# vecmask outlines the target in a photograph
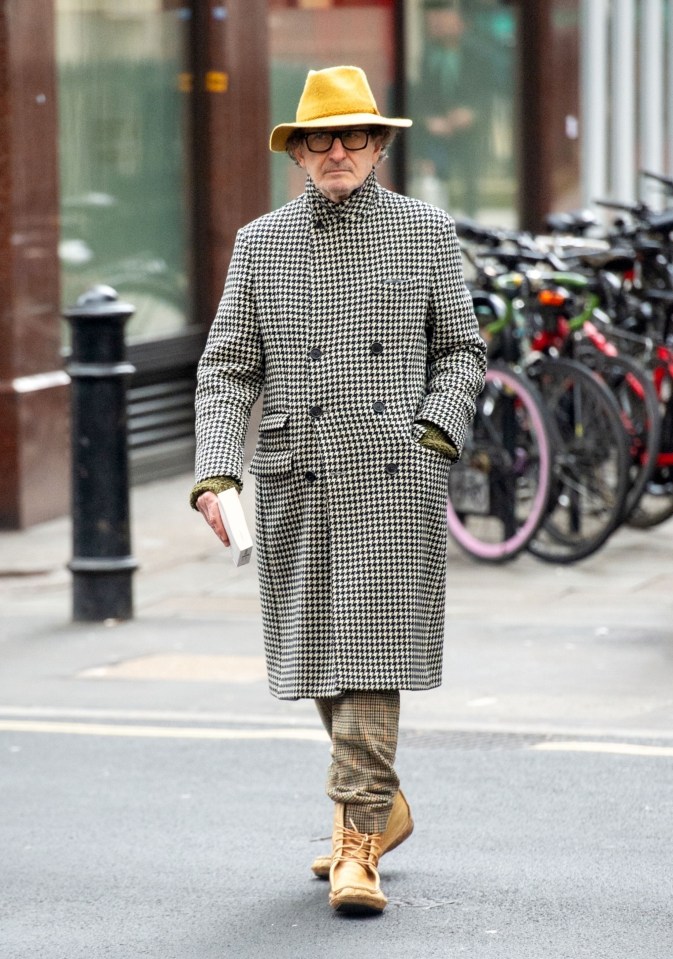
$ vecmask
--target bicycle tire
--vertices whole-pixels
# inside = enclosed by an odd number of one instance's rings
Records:
[[[627,518],[627,525],[632,528],[643,529],[651,529],[673,517],[673,469],[669,467],[656,468],[654,475],[648,482],[635,507]]]
[[[660,388],[662,395],[658,404],[662,418],[660,450],[655,470],[645,489],[637,505],[628,518],[627,524],[633,528],[646,529],[652,528],[668,520],[673,516],[673,465],[671,461],[673,452],[673,400],[668,394],[671,382],[668,376],[662,381]]]
[[[477,401],[477,412],[470,427],[461,459],[451,470],[449,497],[447,504],[447,526],[453,538],[464,551],[480,561],[498,563],[512,559],[524,549],[546,514],[551,490],[553,453],[545,407],[534,386],[523,376],[503,365],[494,364],[487,369],[484,389]]]
[[[588,345],[580,348],[577,358],[600,376],[616,399],[619,406],[622,423],[626,433],[629,451],[629,487],[625,504],[624,520],[628,519],[636,507],[654,474],[657,464],[661,438],[661,417],[656,389],[651,378],[639,363],[630,357],[608,355]]]
[[[544,520],[527,545],[527,549],[540,560],[568,565],[590,556],[602,546],[622,521],[628,489],[629,455],[618,404],[604,383],[586,367],[574,360],[544,357],[535,360],[526,371],[538,388],[552,417],[555,457],[550,505]]]

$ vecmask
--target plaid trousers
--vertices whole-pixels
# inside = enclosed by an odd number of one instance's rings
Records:
[[[400,695],[398,690],[385,691],[348,691],[337,697],[315,700],[318,711],[332,742],[331,754],[332,758],[328,773],[326,791],[331,800],[346,805],[345,823],[352,821],[358,833],[379,833],[385,830],[394,798],[399,788],[399,779],[394,768],[399,729]]]

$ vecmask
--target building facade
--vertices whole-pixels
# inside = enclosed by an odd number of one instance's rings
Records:
[[[294,196],[303,189],[303,175],[286,157],[269,154],[267,142],[270,126],[292,118],[308,69],[350,62],[365,68],[382,112],[413,117],[415,125],[397,141],[380,175],[386,185],[486,223],[541,229],[548,211],[586,205],[597,192],[636,190],[640,155],[670,174],[672,155],[671,0],[183,0],[0,0],[0,528],[20,528],[69,511],[69,385],[65,367],[69,338],[62,312],[93,284],[107,283],[136,308],[127,328],[128,353],[136,371],[128,383],[130,468],[135,482],[190,468],[193,454],[193,398],[195,367],[220,295],[237,228]],[[620,79],[621,103],[612,92],[624,49],[632,50],[628,83]]]

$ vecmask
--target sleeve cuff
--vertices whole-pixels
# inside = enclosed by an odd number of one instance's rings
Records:
[[[459,457],[458,451],[455,446],[441,429],[434,424],[428,421],[419,421],[420,425],[424,427],[425,431],[418,441],[422,445],[446,456],[451,462],[455,462]]]
[[[208,491],[212,492],[216,495],[230,488],[235,487],[240,494],[242,488],[242,484],[232,477],[225,476],[223,477],[212,477],[201,481],[192,488],[189,499],[190,505],[192,509],[197,509],[196,503],[198,499],[204,492]]]

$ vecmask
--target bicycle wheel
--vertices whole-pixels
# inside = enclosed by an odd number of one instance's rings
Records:
[[[660,449],[655,470],[652,477],[648,482],[644,492],[628,520],[628,525],[642,529],[651,528],[664,522],[673,516],[673,399],[670,394],[671,381],[668,376],[660,385],[661,394],[660,407],[662,414],[662,423]]]
[[[629,455],[618,405],[606,386],[582,364],[567,359],[543,358],[532,363],[527,372],[538,388],[552,417],[555,455],[552,489],[548,513],[527,547],[532,554],[545,561],[566,564],[585,558],[601,547],[619,524],[623,516],[628,486]]]
[[[506,367],[495,364],[487,370],[484,390],[477,401],[477,412],[470,428],[461,459],[451,470],[447,511],[447,525],[455,541],[469,554],[482,561],[500,562],[513,558],[524,548],[546,513],[551,487],[553,457],[545,408],[535,389],[525,378]]]
[[[648,482],[635,507],[627,518],[627,525],[633,528],[644,529],[652,528],[664,522],[673,516],[673,467],[669,466],[657,467],[652,478]]]
[[[623,426],[626,433],[629,451],[629,487],[626,499],[624,520],[628,518],[636,507],[656,469],[661,437],[661,418],[656,390],[653,382],[641,365],[630,357],[609,355],[589,346],[581,346],[577,358],[598,374],[606,384],[617,401]]]

